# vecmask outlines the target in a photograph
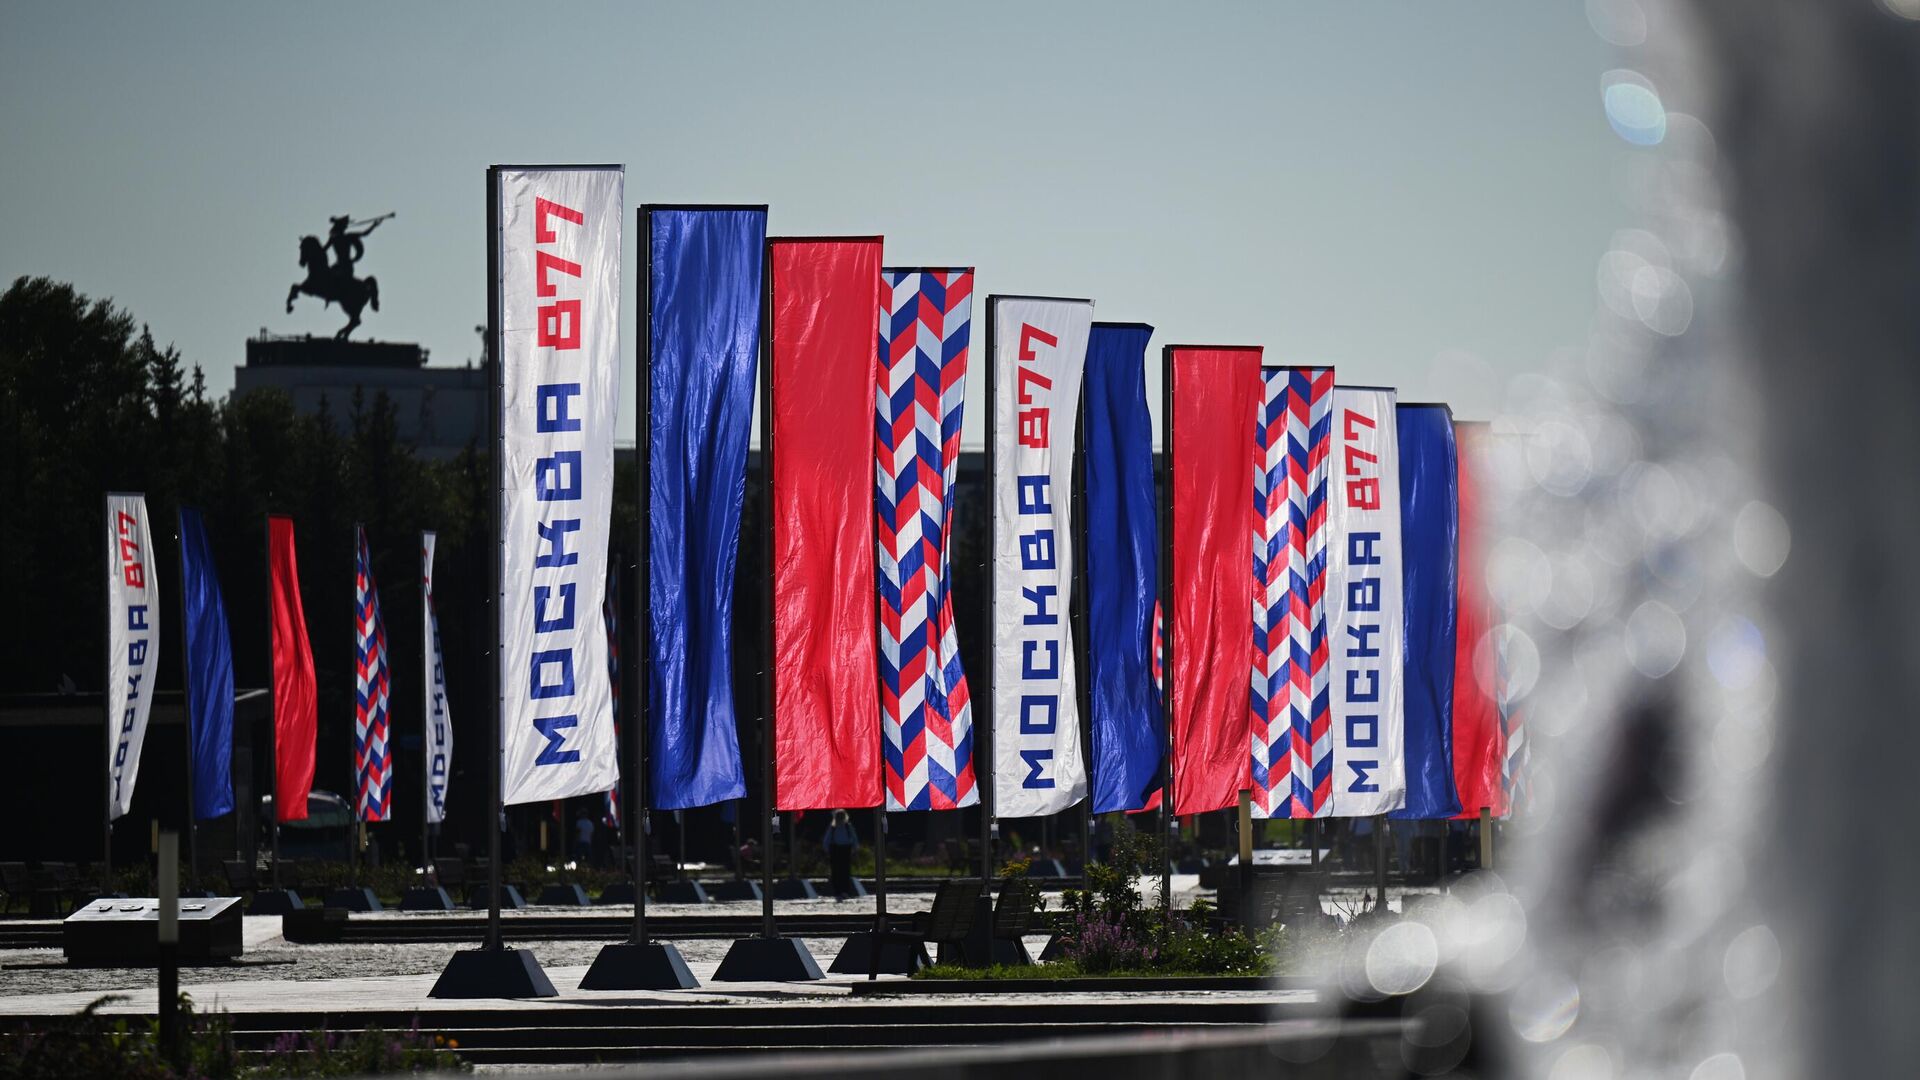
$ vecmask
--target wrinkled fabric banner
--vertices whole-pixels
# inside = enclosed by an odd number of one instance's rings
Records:
[[[358,820],[369,822],[387,821],[391,815],[392,772],[389,735],[391,678],[387,641],[365,528],[356,525],[355,637],[356,650],[354,732],[355,810]]]
[[[734,590],[761,333],[763,268],[767,214],[764,209],[650,209],[646,215],[648,264],[649,462],[649,633],[641,635],[652,662],[647,720],[648,800],[655,809],[686,809],[741,798],[746,794],[733,689]]]
[[[1506,750],[1496,695],[1498,652],[1491,598],[1484,573],[1488,552],[1480,499],[1485,481],[1488,430],[1484,423],[1455,423],[1459,527],[1457,627],[1453,687],[1453,728],[1454,778],[1461,806],[1460,818],[1476,818],[1484,806],[1496,817],[1509,814],[1509,795],[1502,781]]]
[[[314,667],[300,590],[293,521],[285,516],[268,517],[275,764],[274,804],[278,822],[307,819],[307,802],[314,774],[317,732],[317,706]]]
[[[1251,815],[1256,818],[1312,817],[1329,793],[1331,729],[1326,607],[1327,526],[1333,368],[1263,368],[1254,445],[1253,612]]]
[[[109,819],[116,819],[129,812],[159,667],[159,598],[147,508],[143,494],[109,494],[106,499],[108,660],[106,695],[110,790]]]
[[[883,757],[888,810],[946,810],[977,804],[971,703],[954,624],[950,543],[970,341],[973,273],[970,269],[890,269],[883,270],[875,415],[877,556]]]
[[[453,746],[450,713],[447,699],[444,661],[434,601],[433,581],[437,533],[425,530],[421,535],[424,718],[425,813],[428,823],[444,821]]]
[[[1087,794],[1087,776],[1080,736],[1076,665],[1067,616],[1071,612],[1075,550],[1072,515],[1074,456],[1079,399],[1093,309],[1091,301],[994,296],[988,302],[993,335],[992,507],[994,515],[992,665],[993,693],[993,800],[995,816],[1017,818],[1053,814],[1078,802]]]
[[[1332,439],[1327,596],[1331,715],[1331,794],[1315,815],[1342,817],[1371,816],[1399,808],[1405,802],[1404,687],[1404,630],[1396,393],[1387,389],[1335,387],[1332,405]]]
[[[1444,404],[1400,404],[1396,411],[1400,462],[1403,583],[1406,635],[1404,711],[1407,791],[1405,805],[1390,816],[1403,819],[1448,818],[1461,810],[1453,776],[1452,715],[1456,620],[1457,502],[1454,435],[1450,410]]]
[[[1150,326],[1095,323],[1089,337],[1086,372],[1084,449],[1088,634],[1093,813],[1142,809],[1161,779],[1165,753],[1165,723],[1155,679],[1158,651],[1153,639],[1159,578],[1159,548],[1151,422],[1145,390],[1145,357],[1154,330]]]
[[[1172,540],[1170,718],[1173,728],[1173,813],[1185,815],[1237,806],[1239,792],[1250,787],[1249,663],[1252,616],[1252,531],[1249,527],[1249,493],[1254,485],[1251,452],[1262,391],[1260,347],[1176,347],[1167,351],[1172,381],[1172,415],[1169,419]]]
[[[198,820],[209,820],[233,811],[234,803],[230,768],[234,702],[231,643],[223,600],[208,539],[199,510],[181,506],[178,517],[182,572],[181,587],[185,634],[189,734],[194,814]]]
[[[604,631],[598,619],[605,584],[614,476],[613,445],[619,398],[619,330],[624,171],[618,168],[561,168],[497,169],[498,257],[501,455],[500,739],[502,804],[513,805],[604,792],[619,779]]]
[[[871,807],[883,801],[880,715],[877,688],[872,419],[876,379],[882,243],[879,239],[777,240],[770,241],[770,355],[773,539],[775,808],[789,810]]]

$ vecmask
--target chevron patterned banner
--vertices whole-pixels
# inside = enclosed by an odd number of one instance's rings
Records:
[[[1327,524],[1333,368],[1263,368],[1259,412],[1255,429],[1253,551],[1252,804],[1255,817],[1308,817],[1326,814],[1332,769],[1326,605]]]
[[[881,297],[875,427],[878,540],[879,642],[887,810],[942,810],[974,805],[980,800],[975,779],[970,699],[955,632],[951,591],[952,495],[959,455],[971,319],[973,270],[885,269]]]
[[[356,789],[356,812],[358,820],[370,822],[387,821],[391,813],[391,762],[389,742],[389,708],[390,676],[387,641],[364,527],[356,526],[356,598],[355,621],[356,653],[355,736],[354,757]]]

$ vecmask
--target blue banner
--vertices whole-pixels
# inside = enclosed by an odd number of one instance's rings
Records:
[[[650,394],[649,607],[650,618],[649,805],[655,809],[685,809],[745,797],[732,687],[733,593],[761,325],[766,212],[763,208],[715,209],[654,208],[647,215],[648,288],[647,337]]]
[[[1449,818],[1461,811],[1453,776],[1452,711],[1456,635],[1458,512],[1455,444],[1450,410],[1444,405],[1400,405],[1396,410],[1400,480],[1403,593],[1405,633],[1404,697],[1406,804],[1388,816],[1398,819]]]
[[[182,606],[184,620],[194,813],[197,820],[210,820],[234,811],[230,766],[233,728],[234,688],[230,635],[212,554],[199,511],[182,506],[178,512],[182,568]]]
[[[1151,424],[1144,387],[1145,353],[1153,331],[1149,326],[1095,323],[1089,339],[1085,378],[1085,511],[1088,542],[1085,554],[1089,609],[1088,648],[1091,703],[1093,812],[1139,810],[1157,788],[1164,758],[1165,726],[1154,678],[1154,619],[1158,577],[1158,543]]]

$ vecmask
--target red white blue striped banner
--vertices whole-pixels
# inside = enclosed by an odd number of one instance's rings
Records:
[[[1281,368],[1263,368],[1254,443],[1252,752],[1251,785],[1253,817],[1315,817],[1325,812],[1331,782],[1332,748],[1326,603],[1328,481],[1334,372],[1332,368]]]
[[[940,810],[975,805],[979,800],[974,771],[971,702],[955,632],[951,588],[953,488],[959,457],[971,324],[972,270],[886,269],[882,273],[875,426],[876,515],[878,527],[879,655],[887,810]]]
[[[355,807],[358,820],[369,822],[385,821],[391,816],[390,695],[390,673],[387,642],[365,529],[356,524],[355,638],[356,656],[355,727],[354,759],[356,790]]]

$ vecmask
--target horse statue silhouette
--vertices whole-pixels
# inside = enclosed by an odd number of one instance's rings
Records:
[[[369,303],[375,312],[379,310],[378,284],[374,277],[358,278],[353,275],[353,266],[364,254],[364,239],[381,222],[396,215],[390,213],[362,222],[353,222],[347,216],[333,217],[326,244],[311,234],[300,239],[300,265],[308,271],[306,278],[290,287],[285,310],[292,313],[295,299],[302,293],[321,299],[326,304],[339,303],[350,321],[333,336],[344,341],[361,322],[360,313]],[[366,226],[358,231],[352,231],[355,225]],[[333,251],[333,260],[329,261],[328,250]]]

